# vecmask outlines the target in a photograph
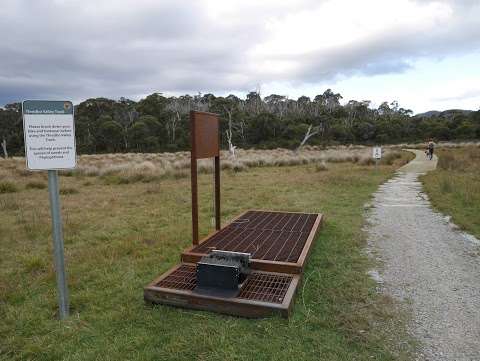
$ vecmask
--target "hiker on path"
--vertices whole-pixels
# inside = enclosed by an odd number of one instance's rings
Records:
[[[435,144],[432,139],[431,139],[428,144],[427,148],[428,152],[427,157],[431,160],[433,159],[433,155],[435,146]]]

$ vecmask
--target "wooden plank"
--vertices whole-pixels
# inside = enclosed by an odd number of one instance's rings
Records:
[[[282,307],[270,307],[270,305],[262,305],[252,301],[242,302],[231,302],[225,299],[208,299],[201,297],[176,293],[166,289],[160,290],[154,290],[146,289],[144,292],[144,297],[147,302],[153,303],[199,310],[209,311],[236,316],[251,318],[259,318],[277,314],[288,318],[289,310]]]
[[[290,315],[292,311],[294,302],[293,301],[300,283],[301,279],[301,275],[298,275],[293,277],[290,285],[289,289],[288,289],[284,299],[284,304],[286,311],[286,313],[281,315],[287,319]]]
[[[301,265],[302,270],[304,266],[308,256],[310,253],[312,246],[313,241],[316,239],[317,234],[321,228],[321,226],[323,222],[323,216],[322,214],[318,214],[316,220],[306,241],[305,245],[299,258],[297,264]]]
[[[308,212],[292,211],[281,211],[275,210],[257,209],[251,209],[246,212],[250,211],[259,212],[279,213],[293,214],[306,215],[319,215],[319,213],[312,212]]]

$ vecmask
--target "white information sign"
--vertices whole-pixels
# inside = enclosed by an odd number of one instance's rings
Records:
[[[26,158],[27,168],[31,170],[47,170],[70,169],[75,168],[76,164],[75,132],[74,123],[73,104],[69,101],[24,101],[22,105]]]
[[[381,159],[382,157],[382,151],[381,147],[374,147],[373,150],[373,158],[376,159]]]

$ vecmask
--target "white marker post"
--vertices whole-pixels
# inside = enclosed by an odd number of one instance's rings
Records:
[[[69,101],[24,101],[22,105],[26,160],[27,170],[47,170],[52,221],[54,248],[54,256],[59,302],[59,311],[60,319],[65,319],[69,314],[68,292],[64,260],[64,252],[63,229],[61,216],[58,180],[58,169],[73,169],[76,165],[76,153],[73,104]]]
[[[376,169],[378,167],[378,163],[379,161],[382,157],[382,151],[381,147],[377,146],[373,148],[373,157],[375,160],[375,165]]]

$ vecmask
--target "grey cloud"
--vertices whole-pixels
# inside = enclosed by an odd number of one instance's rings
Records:
[[[476,89],[470,89],[468,90],[452,96],[440,97],[433,98],[430,100],[437,101],[453,101],[469,99],[479,97],[480,95],[480,88]]]
[[[246,33],[237,27],[217,27],[207,19],[202,8],[195,2],[183,3],[172,1],[142,9],[141,3],[132,2],[132,8],[139,6],[138,10],[120,14],[87,14],[79,7],[74,8],[71,4],[60,6],[48,1],[30,3],[22,2],[0,17],[0,33],[12,35],[3,40],[0,61],[0,103],[27,98],[50,97],[61,95],[79,98],[94,96],[132,96],[150,91],[184,91],[209,87],[219,91],[225,85],[233,88],[237,85],[222,81],[230,73],[240,71],[245,52],[251,44]],[[258,32],[260,25],[250,24],[250,31]]]
[[[260,83],[275,81],[287,81],[299,84],[324,81],[340,75],[347,76],[359,73],[371,75],[406,71],[413,60],[420,57],[438,57],[480,49],[480,8],[476,1],[449,2],[455,11],[455,21],[447,27],[437,29],[431,34],[418,34],[410,29],[402,29],[390,34],[381,34],[348,47],[333,48],[329,51],[307,53],[285,59],[295,61],[299,66],[292,72],[279,74],[272,71],[259,72],[254,64],[249,63],[248,53],[252,48],[266,39],[265,19],[281,18],[294,11],[308,9],[318,3],[314,1],[267,7],[246,5],[236,17],[214,21],[209,17],[201,1],[151,1],[111,2],[110,6],[98,5],[96,1],[5,0],[0,15],[0,104],[27,98],[67,98],[78,100],[97,96],[118,97],[122,96],[135,97],[155,91],[171,93],[203,91],[211,92],[248,91]]]
[[[475,52],[480,50],[480,2],[468,8],[469,1],[465,1],[459,7],[455,7],[455,20],[446,26],[427,33],[418,33],[417,29],[398,29],[373,36],[345,47],[333,47],[327,50],[316,51],[295,56],[284,56],[281,60],[297,61],[300,65],[292,78],[292,74],[285,74],[282,79],[286,81],[293,80],[294,83],[313,83],[341,76],[350,76],[358,74],[374,75],[392,73],[401,73],[412,68],[411,64],[415,59],[424,58],[440,59],[446,56]],[[283,75],[276,74],[277,80]]]

